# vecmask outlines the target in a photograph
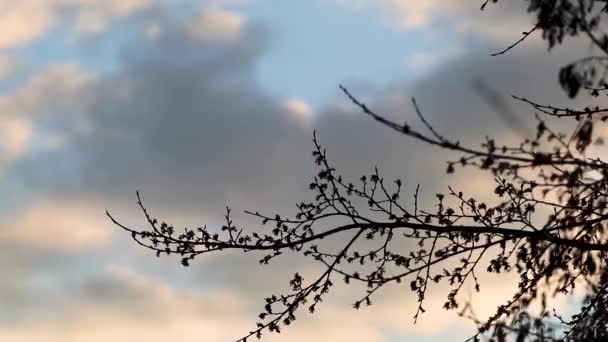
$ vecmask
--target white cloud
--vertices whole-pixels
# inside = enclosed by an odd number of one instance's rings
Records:
[[[54,106],[61,107],[61,104],[71,103],[75,103],[74,98],[78,97],[77,93],[86,85],[91,83],[94,79],[93,75],[86,72],[76,63],[64,63],[51,65],[36,73],[19,88],[12,92],[0,96],[0,111],[2,114],[2,121],[10,122],[16,118],[21,121],[28,120],[35,120],[45,115],[45,111],[50,109],[48,104],[51,100]],[[35,127],[37,122],[28,125]]]
[[[255,299],[244,294],[221,289],[201,291],[177,288],[169,283],[148,277],[123,267],[111,266],[98,275],[87,279],[78,288],[71,291],[70,296],[53,316],[8,326],[0,326],[0,340],[15,342],[35,341],[40,342],[101,342],[110,341],[125,342],[137,340],[154,342],[175,341],[184,342],[205,341],[214,342],[235,340],[255,327],[255,315],[249,310]],[[383,333],[378,326],[366,323],[366,318],[352,309],[327,306],[319,310],[319,314],[311,317],[303,312],[300,320],[280,335],[266,334],[263,340],[279,342],[286,340],[300,342],[317,340],[367,342],[383,342]],[[342,317],[356,323],[356,329],[335,323],[336,317]]]
[[[24,155],[31,140],[33,127],[31,118],[23,113],[15,113],[3,112],[0,116],[0,174],[11,163]],[[0,78],[11,72],[12,66],[12,61],[7,57],[0,57]]]
[[[342,5],[361,10],[366,10],[370,8],[377,8],[386,16],[395,27],[402,30],[429,29],[438,28],[443,32],[449,28],[457,32],[466,33],[475,33],[501,42],[519,39],[519,33],[530,28],[531,18],[525,12],[525,4],[504,1],[496,4],[489,4],[484,11],[480,11],[481,2],[464,0],[428,0],[422,1],[400,0],[335,0]]]
[[[74,103],[74,99],[83,97],[81,93],[85,85],[91,84],[94,78],[89,74],[83,71],[77,64],[67,63],[63,64],[51,65],[36,73],[20,87],[12,92],[0,95],[0,156],[0,175],[9,166],[31,153],[57,149],[65,146],[72,136],[88,133],[90,128],[85,117],[80,112],[78,108],[73,108],[65,113],[61,119],[56,117],[57,108],[63,108]],[[49,101],[53,102],[53,106],[48,105]]]
[[[399,0],[336,0],[339,4],[361,10],[365,10],[371,7],[377,7],[390,16],[397,26],[403,29],[412,29],[421,28],[430,25],[434,17],[443,12],[449,12],[463,6],[466,2],[465,0],[431,0],[421,1]]]
[[[195,38],[203,40],[232,40],[238,37],[245,25],[246,19],[241,15],[235,12],[229,11],[216,6],[210,6],[212,7],[203,8],[196,16],[192,18],[187,28],[189,33]]]
[[[82,8],[77,15],[73,30],[74,34],[78,37],[82,35],[101,32],[106,28],[107,24],[112,18],[126,16],[139,10],[146,8],[152,4],[152,0],[90,0],[86,1],[82,0],[62,0],[68,2],[73,2]]]
[[[73,103],[75,98],[85,85],[89,84],[93,79],[92,75],[85,72],[76,64],[67,63],[63,64],[52,65],[33,75],[24,85],[13,92],[0,96],[0,132],[3,136],[0,140],[0,171],[33,150],[41,149],[46,150],[59,148],[67,142],[70,134],[82,134],[87,132],[87,125],[82,115],[75,115],[69,118],[64,118],[63,122],[68,129],[61,132],[50,130],[50,127],[44,127],[49,115],[53,115],[52,109],[47,105],[50,100],[58,107],[68,103]]]
[[[55,16],[48,2],[40,1],[32,1],[25,0],[23,1],[4,1],[0,2],[0,29],[3,33],[0,37],[0,48],[11,47],[29,41],[42,35],[51,25],[55,21]]]
[[[73,291],[62,307],[57,309],[53,317],[25,322],[16,325],[0,327],[0,340],[16,342],[26,341],[49,342],[96,342],[109,341],[124,342],[137,340],[154,342],[175,341],[185,342],[230,340],[238,331],[247,331],[250,323],[231,315],[244,311],[242,298],[235,294],[221,290],[208,292],[201,294],[190,291],[181,291],[167,283],[163,283],[121,267],[110,267],[97,276],[86,280],[81,289]]]
[[[17,117],[4,118],[0,123],[0,134],[2,137],[0,140],[0,148],[3,160],[7,159],[12,160],[22,156],[26,149],[27,145],[31,138],[32,132],[32,125],[30,119],[24,116],[15,116]]]
[[[398,24],[401,28],[408,29],[421,28],[419,27],[430,25],[433,17],[440,11],[452,11],[456,6],[461,5],[458,0],[433,0],[425,1],[391,0],[382,0],[377,2],[388,10],[397,15]]]
[[[56,199],[52,201],[42,201],[35,203],[29,208],[15,217],[5,217],[0,224],[4,235],[1,240],[18,243],[30,247],[44,249],[72,251],[81,250],[85,248],[100,246],[109,243],[113,228],[107,223],[103,211],[99,205],[82,199]]]
[[[82,34],[102,31],[111,18],[126,16],[151,5],[152,0],[22,0],[18,1],[6,0],[0,0],[0,29],[3,33],[0,37],[0,48],[10,48],[24,44],[42,36],[61,20],[62,13],[68,9],[75,10],[76,19],[75,25],[71,28],[75,34]]]
[[[15,342],[35,341],[40,342],[92,342],[111,341],[124,342],[138,340],[154,342],[175,341],[184,342],[205,341],[214,342],[236,340],[255,326],[255,314],[252,308],[258,309],[259,300],[244,293],[220,289],[208,289],[204,291],[177,288],[170,283],[143,275],[121,266],[110,266],[93,277],[85,278],[83,283],[70,290],[70,295],[52,316],[39,317],[35,320],[27,320],[11,325],[0,326],[0,340]],[[402,310],[389,311],[373,306],[367,310],[358,311],[349,306],[330,301],[319,308],[314,316],[302,310],[293,325],[284,329],[281,334],[265,334],[264,341],[279,342],[287,340],[296,342],[325,341],[381,342],[386,340],[389,326],[387,321],[396,326],[398,331],[407,333],[410,323]],[[347,326],[337,321],[348,322]]]
[[[286,101],[285,106],[288,111],[293,118],[302,126],[307,127],[311,122],[312,117],[313,113],[311,108],[309,104],[300,99],[294,98]]]

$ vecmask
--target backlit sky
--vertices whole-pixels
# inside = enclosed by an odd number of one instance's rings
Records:
[[[485,193],[490,180],[463,172],[447,179],[443,174],[445,155],[396,135],[360,114],[337,90],[342,83],[383,114],[415,122],[409,100],[413,95],[438,130],[474,143],[488,133],[508,140],[520,134],[484,103],[471,85],[481,79],[499,92],[524,94],[556,104],[567,100],[556,84],[558,66],[577,56],[577,49],[562,47],[548,55],[539,37],[533,37],[506,56],[489,57],[530,28],[523,1],[504,1],[480,13],[478,0],[207,0],[0,0],[0,184],[4,195],[0,201],[0,341],[34,342],[161,341],[232,341],[253,327],[264,297],[285,287],[294,268],[309,272],[315,266],[290,259],[261,269],[252,255],[231,254],[203,257],[184,269],[176,259],[159,258],[137,247],[104,216],[106,208],[127,224],[144,224],[134,200],[138,188],[154,214],[178,225],[219,224],[227,203],[238,213],[245,209],[293,213],[295,203],[308,198],[307,186],[315,171],[310,155],[312,133],[315,128],[336,167],[354,179],[378,165],[389,178],[403,178],[408,185],[420,183],[428,198],[453,183],[472,193]],[[441,287],[429,294],[426,315],[413,326],[416,303],[408,288],[391,288],[371,308],[355,312],[350,305],[360,293],[349,289],[335,294],[314,316],[304,313],[293,327],[278,336],[266,336],[268,341],[442,341],[469,337],[473,324],[441,309],[446,293]],[[488,279],[473,300],[479,315],[489,315],[496,304],[508,298],[514,285],[508,276]],[[524,123],[531,114],[526,107],[513,103]],[[251,218],[237,213],[237,224],[254,224]]]

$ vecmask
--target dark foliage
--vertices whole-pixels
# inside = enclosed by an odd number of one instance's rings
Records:
[[[405,184],[400,180],[386,181],[377,170],[353,183],[342,177],[330,162],[326,152],[315,137],[313,155],[319,171],[310,184],[314,198],[297,204],[297,214],[292,217],[249,212],[270,228],[247,232],[233,224],[227,209],[226,223],[219,231],[205,227],[178,232],[173,227],[152,217],[138,198],[150,229],[135,230],[121,224],[108,214],[114,223],[130,233],[136,242],[160,255],[179,254],[184,266],[200,255],[232,249],[263,252],[260,263],[265,264],[287,252],[300,253],[323,266],[323,272],[313,279],[305,279],[298,272],[293,275],[288,293],[266,297],[256,328],[240,340],[259,337],[265,332],[278,332],[295,321],[300,311],[314,312],[338,281],[348,284],[361,283],[368,289],[353,304],[355,310],[371,304],[377,291],[387,285],[402,283],[417,295],[418,305],[415,320],[424,312],[425,296],[430,286],[443,281],[450,286],[444,306],[476,321],[479,330],[472,340],[484,335],[503,342],[510,334],[517,341],[532,340],[603,341],[608,339],[608,207],[608,162],[587,157],[587,148],[600,141],[594,128],[608,119],[608,108],[590,107],[580,109],[555,107],[516,97],[536,110],[536,136],[513,146],[503,145],[488,137],[477,149],[440,134],[429,124],[413,100],[413,106],[426,130],[416,130],[406,123],[394,122],[370,109],[342,86],[345,95],[369,117],[411,139],[453,152],[458,156],[447,162],[447,174],[461,168],[477,168],[495,177],[495,205],[478,201],[480,194],[468,194],[450,187],[445,194],[436,194],[436,206],[427,210],[418,207],[418,186],[411,189],[412,197],[404,200]],[[536,18],[536,24],[512,45],[495,54],[506,53],[537,30],[551,49],[570,37],[581,36],[593,44],[592,54],[564,66],[559,72],[559,83],[570,98],[587,91],[595,97],[608,95],[608,36],[601,30],[606,21],[608,0],[529,0],[528,12]],[[513,272],[520,276],[514,295],[498,308],[491,318],[480,320],[472,314],[467,303],[459,301],[459,291],[469,281],[480,291],[477,274],[484,271],[492,273]],[[558,295],[572,295],[576,286],[583,287],[587,298],[573,317],[565,318],[547,308],[547,298]],[[547,116],[571,121],[571,132],[556,132],[546,120]],[[322,246],[321,239],[338,236],[339,245]],[[540,303],[541,313],[533,316],[528,312],[532,303]],[[489,0],[482,4],[483,8],[497,0]],[[400,240],[408,241],[409,251]]]

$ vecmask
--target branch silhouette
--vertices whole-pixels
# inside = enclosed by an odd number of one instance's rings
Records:
[[[421,208],[419,184],[410,196],[404,195],[406,184],[399,179],[387,182],[377,168],[355,181],[348,181],[330,162],[326,150],[313,133],[313,155],[318,171],[309,185],[313,199],[298,202],[294,216],[245,211],[260,221],[261,228],[237,227],[231,217],[231,208],[226,209],[225,224],[219,228],[204,226],[180,230],[150,214],[137,191],[137,202],[147,221],[145,230],[127,227],[107,211],[108,218],[118,227],[128,232],[136,243],[161,255],[178,255],[186,267],[198,256],[232,250],[260,254],[259,264],[266,264],[288,252],[299,253],[324,270],[309,280],[296,271],[289,281],[289,292],[266,297],[255,328],[238,340],[242,342],[267,332],[278,332],[295,321],[302,309],[313,313],[339,280],[343,284],[362,283],[366,289],[352,304],[355,309],[371,305],[380,288],[403,283],[417,296],[417,307],[414,322],[425,312],[427,290],[439,282],[449,286],[443,308],[451,310],[461,309],[459,313],[476,323],[478,331],[470,340],[488,336],[502,342],[511,334],[518,340],[602,341],[608,339],[608,164],[600,158],[589,158],[589,147],[602,143],[597,127],[604,124],[608,109],[598,106],[576,109],[538,103],[521,96],[512,97],[536,110],[535,135],[516,144],[500,144],[495,138],[486,137],[479,147],[467,146],[443,134],[432,125],[413,98],[412,107],[424,130],[418,130],[408,123],[398,123],[377,112],[360,100],[341,84],[342,93],[366,116],[408,139],[456,154],[454,159],[446,161],[446,174],[452,174],[458,169],[478,169],[494,177],[493,204],[480,201],[481,194],[467,194],[450,186],[445,193],[435,194],[433,207]],[[600,52],[565,65],[559,72],[559,83],[568,97],[576,97],[584,90],[594,97],[608,95],[608,36],[600,29],[606,21],[606,0],[529,0],[528,11],[537,22],[522,38],[494,55],[506,54],[537,30],[551,49],[569,38],[582,35]],[[468,302],[458,299],[464,285],[472,284],[477,292],[481,290],[478,274],[483,271],[491,273],[511,272],[518,275],[519,281],[511,298],[504,301],[488,319],[479,319]],[[567,320],[549,309],[546,299],[551,296],[571,295],[577,286],[584,288],[586,297],[578,312]],[[548,119],[568,120],[570,129],[564,133],[553,128]],[[533,303],[541,303],[540,315],[532,317],[529,309]],[[497,0],[485,0],[482,9]]]

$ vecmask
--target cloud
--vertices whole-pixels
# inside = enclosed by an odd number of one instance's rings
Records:
[[[20,1],[16,3],[12,1],[3,1],[0,5],[0,28],[4,33],[0,39],[0,48],[5,48],[10,47],[31,41],[33,39],[38,37],[47,31],[54,21],[54,13],[50,10],[49,6],[42,1]]]
[[[0,325],[0,339],[8,341],[85,341],[89,342],[102,341],[131,341],[139,338],[148,341],[198,341],[202,338],[209,341],[219,341],[233,338],[236,328],[245,331],[246,327],[245,322],[234,314],[244,311],[244,301],[236,294],[223,291],[217,291],[203,295],[188,291],[182,291],[168,284],[151,279],[120,267],[109,267],[98,275],[88,278],[78,286],[72,286],[71,295],[50,315],[34,321],[26,321],[10,326]]]
[[[57,106],[70,102],[74,103],[73,99],[69,99],[67,95],[75,92],[92,79],[92,75],[83,70],[77,63],[66,62],[61,64],[53,64],[46,67],[33,75],[12,93],[4,94],[0,97],[0,106],[3,115],[28,116],[34,116],[39,117],[50,113],[43,110],[49,101],[55,100],[59,102]]]
[[[456,0],[440,1],[428,1],[420,2],[396,0],[381,0],[372,5],[382,7],[386,12],[391,12],[397,17],[399,26],[404,29],[409,29],[418,28],[430,25],[432,23],[432,19],[439,13],[436,12],[443,11],[448,12],[457,9],[460,1]],[[362,1],[353,2],[359,6],[369,6],[373,4],[364,0]]]
[[[352,105],[322,109],[312,119],[310,127],[302,126],[299,116],[310,111],[299,99],[276,100],[260,90],[255,79],[255,66],[267,48],[268,32],[254,24],[246,24],[232,42],[201,40],[191,36],[190,24],[213,12],[212,7],[204,10],[184,26],[169,21],[159,22],[160,36],[152,40],[133,40],[122,50],[122,65],[117,71],[98,79],[88,78],[72,66],[48,71],[35,78],[18,94],[5,99],[5,109],[28,108],[38,123],[52,118],[54,125],[48,128],[49,134],[62,137],[69,133],[60,150],[42,154],[33,154],[22,160],[18,168],[26,181],[44,191],[90,191],[104,195],[126,197],[124,189],[137,187],[143,190],[146,197],[188,208],[202,207],[211,212],[220,210],[225,202],[248,203],[273,203],[278,198],[288,199],[287,203],[296,203],[298,189],[304,188],[314,169],[309,160],[311,128],[317,127],[321,140],[344,169],[366,171],[376,162],[387,167],[386,172],[399,176],[410,157],[429,158],[417,148],[404,150],[401,146],[403,138],[367,119]],[[545,56],[543,51],[526,60],[521,53],[509,61],[471,52],[442,66],[413,85],[397,84],[375,91],[374,109],[416,122],[409,99],[412,94],[416,96],[423,111],[439,128],[450,127],[450,136],[467,136],[469,120],[476,120],[488,132],[507,128],[468,85],[477,77],[493,80],[501,91],[532,89],[548,79],[551,85],[556,63],[535,64]],[[66,159],[73,171],[69,176],[40,168],[39,163]],[[542,70],[548,77],[529,82],[518,81],[528,73],[517,64],[519,60]],[[418,181],[430,175],[421,165],[408,165],[407,176]],[[496,45],[482,41],[468,51],[491,51]],[[267,190],[274,184],[287,184],[281,193]],[[441,175],[443,163],[436,161],[440,168],[433,174]],[[55,99],[73,99],[59,102]],[[216,21],[209,19],[207,26]]]
[[[127,62],[115,73],[81,82],[46,81],[69,75],[78,80],[77,73],[50,71],[32,81],[31,85],[5,101],[5,108],[16,109],[23,105],[30,110],[37,123],[52,119],[54,125],[47,125],[49,132],[60,136],[71,134],[60,150],[30,154],[20,165],[24,178],[41,191],[50,190],[59,192],[82,191],[104,194],[119,192],[131,198],[135,190],[134,181],[150,198],[163,192],[165,201],[174,196],[187,206],[188,199],[194,199],[192,206],[208,205],[220,211],[231,192],[237,196],[247,187],[246,196],[264,192],[264,188],[291,176],[267,173],[268,162],[281,157],[281,141],[301,136],[303,144],[310,140],[310,133],[298,128],[299,124],[279,102],[259,91],[254,80],[254,67],[265,45],[266,33],[253,25],[234,43],[203,41],[193,38],[182,27],[166,22],[163,26],[163,34],[154,40],[137,40],[122,52]],[[40,168],[40,163],[47,163],[60,158],[78,177],[68,176],[61,170],[57,172]],[[75,134],[80,126],[88,127],[83,134]],[[57,90],[56,84],[67,83]]]
[[[0,324],[0,339],[10,341],[82,341],[86,342],[107,341],[131,341],[136,338],[148,341],[163,341],[170,340],[184,342],[205,340],[210,341],[234,340],[254,327],[254,315],[251,310],[254,299],[244,293],[218,289],[204,290],[181,289],[160,279],[155,279],[119,266],[109,266],[95,274],[88,276],[76,283],[70,285],[61,305],[43,315],[37,314],[35,319],[24,319],[10,325]],[[392,312],[394,321],[387,322],[385,314],[390,312],[372,309],[357,311],[345,306],[330,302],[319,309],[315,316],[304,314],[280,335],[271,334],[264,336],[267,341],[284,341],[339,340],[380,342],[386,340],[388,325],[402,326],[406,320],[403,309]],[[336,322],[337,318],[352,323],[348,328]],[[50,305],[49,299],[40,299],[39,305]]]
[[[44,134],[44,126],[39,119],[43,117],[47,101],[67,102],[72,101],[65,96],[83,83],[88,81],[91,76],[85,73],[74,64],[63,64],[50,66],[34,76],[14,92],[0,96],[0,120],[0,132],[3,137],[0,141],[0,169],[2,173],[15,161],[27,155],[31,149],[42,148],[54,148],[60,146],[62,142],[62,136],[48,136]]]
[[[49,67],[12,94],[0,98],[1,112],[26,117],[37,140],[40,133],[62,140],[55,148],[28,149],[11,168],[10,180],[27,185],[27,191],[48,201],[35,203],[2,229],[24,246],[19,257],[40,263],[21,279],[36,277],[51,262],[67,277],[75,260],[40,253],[39,236],[59,251],[81,251],[81,262],[99,267],[84,250],[107,247],[103,263],[116,262],[140,251],[135,243],[117,253],[108,246],[107,219],[102,215],[105,209],[127,213],[129,220],[139,213],[134,201],[134,191],[139,188],[153,213],[169,220],[217,224],[226,205],[269,212],[292,212],[296,201],[311,198],[306,187],[315,170],[310,156],[312,128],[317,129],[320,140],[327,148],[331,162],[349,178],[356,179],[377,164],[387,178],[402,177],[409,193],[422,182],[422,198],[426,204],[449,184],[475,186],[465,191],[484,191],[483,183],[467,173],[449,179],[445,175],[444,152],[418,144],[375,123],[350,104],[319,109],[310,119],[310,126],[303,126],[294,113],[311,113],[305,102],[297,99],[277,99],[262,91],[255,77],[255,67],[268,48],[269,32],[249,20],[236,30],[232,12],[203,12],[187,24],[157,17],[158,32],[153,39],[132,38],[121,50],[118,68],[109,74],[91,76],[76,64]],[[285,284],[291,272],[305,264],[288,259],[278,266],[261,269],[249,255],[236,254],[195,263],[191,271],[204,286],[199,294],[191,292],[197,281],[185,285],[165,273],[155,278],[132,271],[154,268],[150,257],[118,269],[112,268],[68,290],[74,299],[61,298],[54,316],[32,322],[25,320],[0,327],[0,341],[129,341],[136,338],[145,340],[216,341],[231,338],[251,327],[262,296]],[[558,66],[572,55],[551,56],[527,46],[499,59],[486,56],[499,45],[485,40],[476,40],[462,57],[441,65],[412,84],[396,83],[384,88],[355,85],[350,89],[380,113],[420,126],[409,99],[415,95],[424,113],[440,132],[477,145],[484,134],[509,137],[508,127],[479,96],[469,82],[481,76],[502,92],[518,91],[548,101],[563,99],[554,79]],[[418,326],[410,327],[414,300],[396,286],[377,304],[362,314],[350,308],[350,300],[323,306],[316,318],[303,315],[288,333],[289,339],[311,340],[318,339],[385,341],[387,331],[435,336],[465,327],[459,323],[438,327],[436,317],[452,321],[454,313],[443,313],[438,290],[429,299],[429,312]],[[203,39],[192,34],[192,22],[236,32],[230,39]],[[476,298],[508,297],[503,288],[484,292]],[[43,311],[48,302],[37,302],[29,313]],[[357,327],[346,331],[336,317]],[[253,222],[237,213],[239,225]],[[33,296],[38,288],[25,286],[25,293]],[[49,289],[49,297],[60,292],[57,288]],[[530,113],[519,106],[517,114]]]
[[[121,267],[111,266],[95,275],[87,277],[79,283],[70,285],[70,291],[62,305],[46,316],[40,316],[35,320],[26,320],[10,325],[0,325],[0,339],[10,341],[66,341],[93,342],[110,340],[119,342],[140,339],[153,342],[170,340],[182,342],[197,341],[217,341],[234,340],[254,327],[254,315],[250,313],[252,298],[243,293],[226,290],[215,290],[197,291],[182,289],[158,279],[154,279]],[[265,336],[265,340],[278,342],[287,339],[291,341],[336,340],[380,342],[386,340],[382,324],[348,308],[327,305],[314,316],[305,315],[280,335],[270,334]],[[356,324],[357,329],[348,328],[336,323],[337,316]]]
[[[59,148],[31,151],[14,166],[12,177],[27,185],[30,191],[45,198],[91,198],[99,212],[69,202],[35,206],[21,221],[28,223],[19,241],[30,244],[33,238],[44,236],[60,249],[82,249],[106,241],[106,236],[96,236],[97,226],[110,224],[106,219],[97,217],[105,209],[137,212],[136,206],[125,207],[122,203],[133,203],[133,191],[141,188],[155,215],[188,213],[217,223],[227,202],[243,208],[291,210],[298,199],[307,198],[306,186],[315,169],[310,158],[312,127],[303,127],[292,112],[304,113],[309,111],[304,102],[292,101],[291,111],[285,105],[286,100],[272,98],[260,90],[253,76],[255,64],[266,49],[267,32],[254,25],[248,26],[233,43],[194,39],[185,28],[170,22],[160,22],[163,34],[152,40],[133,41],[123,52],[122,67],[112,74],[89,77],[75,65],[48,68],[3,102],[4,108],[27,113],[37,127],[44,127],[50,135],[65,136],[65,141]],[[408,155],[397,144],[400,138],[375,125],[358,114],[355,107],[346,112],[324,112],[310,123],[320,129],[319,136],[336,158],[336,165],[348,171],[349,176],[358,177],[358,170],[369,172],[374,161],[400,168]],[[58,331],[68,331],[68,337],[78,340],[130,338],[136,330],[144,336],[173,336],[174,341],[208,336],[211,341],[221,339],[219,335],[209,335],[203,330],[190,331],[187,338],[181,332],[166,328],[167,335],[162,335],[148,323],[138,326],[137,315],[119,317],[124,324],[111,319],[106,310],[95,305],[71,307],[64,321],[73,321],[73,328],[60,321],[37,325],[50,340],[62,338]],[[296,329],[292,336],[303,341],[325,336],[344,337],[347,333],[329,319],[335,314],[347,313],[354,321],[357,314],[347,306],[329,309],[317,320],[300,324],[308,329]],[[249,282],[221,283],[226,279],[220,273],[218,282],[207,276],[204,282],[210,286],[227,288],[241,295],[251,293],[250,287],[257,287],[259,293],[273,291],[267,274],[253,268],[235,275],[252,274]],[[383,341],[382,327],[373,323],[351,332],[354,340]],[[56,221],[46,234],[38,223],[54,212],[65,215],[71,205],[80,209],[81,216]],[[16,325],[3,336],[17,340],[39,338],[31,327]],[[217,269],[219,273],[232,272],[244,266],[222,259],[202,270]],[[85,221],[91,230],[69,243],[53,237],[63,237],[81,229]],[[117,328],[110,330],[95,330],[88,322],[88,318]],[[120,301],[105,300],[113,311],[121,311]],[[281,275],[294,268],[294,264],[288,263]],[[128,290],[117,286],[117,291],[128,295]],[[246,312],[247,322],[256,316]],[[48,330],[47,326],[60,326],[58,330]],[[111,289],[105,282],[100,288]],[[175,301],[189,300],[181,297]]]
[[[343,5],[361,10],[367,10],[371,8],[379,9],[396,28],[403,30],[417,30],[421,29],[432,30],[445,33],[447,28],[457,32],[476,35],[502,42],[518,39],[520,32],[531,28],[531,19],[525,12],[525,2],[500,1],[495,4],[488,4],[484,12],[480,11],[481,1],[455,0],[437,0],[419,1],[397,0],[360,0],[354,1],[336,0]]]
[[[7,118],[0,123],[0,134],[3,138],[0,142],[0,148],[2,157],[0,159],[0,167],[3,170],[13,161],[23,156],[25,152],[32,135],[31,121],[27,117],[23,116],[24,117],[13,117]]]
[[[218,39],[223,40],[232,40],[236,39],[243,29],[246,23],[246,18],[236,12],[232,12],[217,6],[205,7],[194,17],[190,21],[188,25],[188,32],[195,38],[203,40],[214,40]]]
[[[309,125],[312,119],[313,112],[309,104],[299,99],[294,98],[289,100],[284,104],[287,110],[301,125],[305,127]]]
[[[152,0],[28,0],[16,1],[2,0],[0,4],[0,30],[4,33],[0,39],[0,48],[8,48],[20,46],[44,35],[59,22],[63,19],[63,15],[71,10],[75,11],[76,20],[72,29],[75,34],[98,32],[104,29],[108,21],[116,17],[126,16],[152,5]]]
[[[0,55],[0,79],[4,79],[14,73],[17,68],[18,70],[18,64],[15,60],[14,56],[8,55]]]
[[[4,218],[0,224],[4,233],[2,240],[18,244],[26,248],[74,251],[100,246],[109,243],[112,231],[108,224],[104,224],[104,216],[96,203],[87,203],[82,200],[57,200],[51,201],[45,201],[34,204],[19,216]]]
[[[52,65],[35,74],[21,86],[11,93],[0,96],[0,107],[2,123],[0,129],[4,138],[0,141],[0,148],[2,152],[0,167],[4,169],[11,165],[14,161],[26,156],[33,151],[58,148],[64,144],[67,137],[77,133],[83,133],[87,128],[86,122],[77,117],[66,115],[62,118],[58,118],[51,108],[75,102],[70,96],[83,85],[92,80],[92,75],[86,73],[75,64],[68,63],[57,65]],[[61,126],[65,128],[67,122],[74,131],[68,132],[64,131],[52,133],[51,126]],[[73,113],[78,111],[78,108],[73,106]],[[47,106],[48,102],[53,102],[54,106]]]
[[[111,19],[117,17],[123,17],[151,6],[154,0],[97,0],[85,2],[81,0],[63,0],[68,4],[81,6],[76,16],[74,25],[72,29],[76,38],[83,35],[98,33],[104,30]]]

